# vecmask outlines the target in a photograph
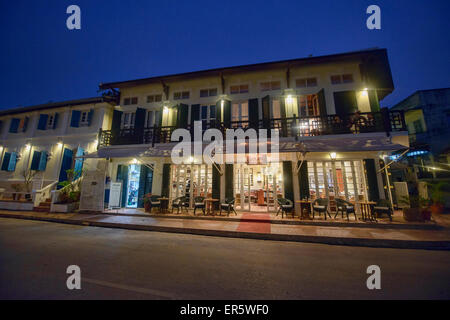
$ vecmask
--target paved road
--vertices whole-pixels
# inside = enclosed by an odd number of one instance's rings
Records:
[[[326,299],[391,298],[450,298],[450,252],[434,251],[366,248],[198,236],[77,226],[42,222],[10,219],[0,219],[0,298],[73,299],[278,299],[307,299],[322,298]],[[82,274],[82,290],[71,290],[66,289],[66,267],[73,264],[80,266]],[[381,290],[367,290],[366,285],[366,267],[375,263],[381,267]]]

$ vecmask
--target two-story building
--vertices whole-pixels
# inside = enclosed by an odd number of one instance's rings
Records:
[[[297,199],[327,197],[331,194],[351,200],[363,199],[374,200],[386,197],[380,162],[380,158],[391,152],[408,147],[408,137],[402,111],[390,111],[386,108],[380,108],[380,101],[394,90],[386,49],[372,49],[347,53],[222,68],[134,80],[100,84],[100,89],[120,91],[120,103],[114,108],[110,131],[105,125],[100,132],[98,151],[87,154],[86,158],[108,158],[107,181],[122,181],[122,206],[132,208],[142,206],[142,196],[149,192],[175,198],[181,196],[188,196],[192,204],[195,196],[210,196],[222,200],[228,197],[235,197],[237,210],[273,212],[277,209],[277,198]],[[185,128],[193,132],[194,121],[202,121],[203,129],[216,128],[224,133],[227,128],[274,129],[279,135],[279,162],[268,164],[251,154],[236,152],[234,164],[206,164],[203,159],[194,157],[182,164],[173,164],[170,151],[177,142],[171,141],[171,133],[178,128]]]
[[[32,106],[0,111],[0,154],[1,158],[0,187],[5,195],[13,191],[13,185],[22,185],[21,192],[32,191],[23,189],[24,176],[33,172],[32,190],[41,190],[46,188],[50,191],[59,187],[58,183],[67,179],[66,169],[74,169],[80,172],[83,166],[95,165],[95,160],[90,160],[85,163],[82,155],[96,151],[98,142],[98,131],[102,128],[110,128],[113,107],[116,103],[109,97],[97,97],[69,101],[55,102]]]

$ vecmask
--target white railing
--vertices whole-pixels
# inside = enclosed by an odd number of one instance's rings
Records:
[[[83,177],[82,175],[81,177],[73,181],[72,182],[72,183],[58,190],[52,190],[51,193],[51,207],[50,211],[53,212],[53,206],[54,204],[59,202],[60,200],[60,193],[66,191],[66,189],[74,185],[76,186],[80,184],[81,184]]]
[[[45,202],[46,199],[50,198],[52,192],[54,188],[58,183],[58,181],[54,181],[40,190],[33,190],[32,193],[33,202],[35,207],[39,206],[40,202]]]

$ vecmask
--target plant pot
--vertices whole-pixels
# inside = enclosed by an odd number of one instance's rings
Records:
[[[444,208],[443,204],[437,203],[436,203],[432,205],[430,209],[431,209],[431,213],[434,214],[439,214],[443,213]]]
[[[12,196],[13,200],[16,200],[16,195],[17,197],[16,193],[12,193]]]
[[[423,209],[417,208],[403,208],[403,216],[406,221],[423,221],[422,210]]]
[[[151,211],[151,204],[149,203],[144,203],[144,207],[145,211],[146,212],[150,213]]]
[[[421,211],[422,217],[424,221],[429,221],[431,220],[432,212],[430,208],[425,208],[427,209],[421,209]]]

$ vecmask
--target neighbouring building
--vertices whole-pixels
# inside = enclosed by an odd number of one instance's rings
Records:
[[[110,97],[96,97],[70,101],[58,102],[0,111],[0,153],[1,157],[0,186],[4,194],[4,198],[8,198],[8,192],[13,191],[14,184],[23,184],[25,174],[31,171],[34,173],[31,190],[44,190],[36,201],[35,206],[50,197],[50,192],[58,187],[58,183],[67,179],[66,169],[74,169],[81,170],[85,164],[82,155],[96,150],[99,128],[109,128],[114,105]],[[94,167],[96,160],[90,160]],[[26,192],[23,187],[21,192]]]
[[[88,185],[101,187],[107,204],[111,183],[122,181],[121,206],[129,208],[143,207],[142,198],[147,192],[172,198],[187,196],[192,204],[195,196],[210,196],[221,200],[234,196],[237,210],[273,212],[277,210],[277,198],[283,197],[294,201],[306,198],[328,197],[331,193],[350,200],[374,200],[387,198],[382,157],[409,147],[408,135],[402,110],[390,110],[380,107],[380,101],[394,90],[386,49],[373,49],[346,53],[214,69],[134,80],[100,84],[100,89],[117,93],[117,103],[100,99],[94,103],[59,104],[55,107],[2,111],[0,118],[4,124],[2,131],[3,147],[1,183],[17,179],[17,173],[8,169],[12,152],[21,153],[21,166],[30,166],[33,158],[31,152],[49,150],[53,163],[42,172],[47,184],[60,180],[64,156],[56,139],[61,139],[71,151],[71,167],[81,160],[93,174]],[[179,127],[193,131],[194,121],[202,121],[203,129],[216,128],[223,132],[228,128],[276,129],[279,136],[279,162],[268,165],[256,157],[256,164],[251,161],[256,155],[235,153],[235,159],[245,160],[231,164],[206,164],[203,160],[194,157],[182,165],[171,163],[171,149],[178,143],[171,140],[171,133]],[[58,109],[63,114],[58,133],[49,134],[44,130],[37,131],[40,116]],[[72,110],[95,110],[87,127],[71,127],[72,119],[79,117]],[[19,117],[27,117],[35,119],[24,134],[19,132],[24,125]],[[22,151],[27,142],[34,150]],[[50,136],[47,145],[39,139],[46,141],[44,133]],[[84,193],[92,193],[89,186]],[[79,146],[83,152],[76,151]]]
[[[443,89],[420,90],[417,91],[391,108],[392,111],[403,111],[405,115],[405,121],[408,129],[411,149],[406,155],[406,157],[403,161],[413,167],[419,179],[424,178],[449,177],[448,173],[450,160],[450,88],[441,88]]]

